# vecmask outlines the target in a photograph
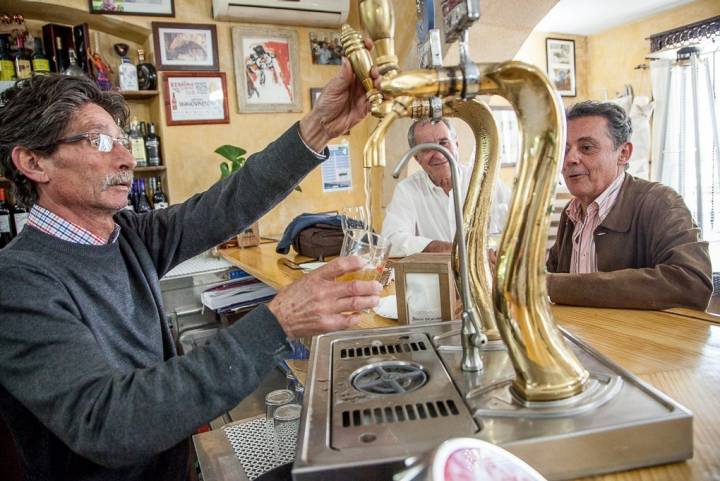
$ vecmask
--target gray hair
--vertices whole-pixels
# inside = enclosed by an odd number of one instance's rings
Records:
[[[449,131],[451,136],[452,140],[457,141],[457,134],[454,128],[446,118],[442,118],[438,121],[433,121],[430,119],[422,119],[414,121],[410,127],[408,131],[408,143],[411,148],[418,144],[416,143],[415,132],[418,127],[433,123],[441,122],[445,124]]]
[[[16,201],[26,207],[32,206],[37,199],[37,191],[35,185],[16,168],[12,160],[12,151],[18,145],[46,156],[50,155],[56,150],[58,141],[66,135],[66,130],[74,116],[83,105],[90,103],[95,104],[107,111],[121,128],[125,125],[129,116],[129,109],[123,97],[117,93],[101,91],[90,79],[53,74],[44,76],[39,75],[16,82],[14,86],[4,91],[0,96],[0,172],[11,182]]]
[[[575,119],[592,116],[599,116],[606,119],[608,128],[608,132],[613,142],[614,149],[617,149],[631,138],[632,130],[631,120],[623,108],[612,102],[583,101],[575,104],[570,108],[566,114],[567,121]]]

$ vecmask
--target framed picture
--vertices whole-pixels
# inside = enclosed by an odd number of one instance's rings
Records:
[[[312,31],[309,34],[312,57],[312,63],[322,65],[340,65],[342,56],[342,46],[340,40],[340,32],[334,32],[320,31],[316,32]]]
[[[297,33],[291,29],[277,28],[269,29],[245,26],[232,27],[233,52],[239,113],[269,112],[302,112],[302,98],[298,86],[298,46]]]
[[[314,109],[315,106],[318,98],[319,98],[322,91],[322,88],[310,88],[310,99],[311,109]]]
[[[154,46],[156,57],[156,65],[159,70],[182,70],[205,71],[219,71],[216,26],[211,24],[196,24],[152,22]]]
[[[576,96],[575,46],[574,40],[546,38],[546,47],[547,73],[551,82],[555,87],[561,96],[567,96],[572,97]]]
[[[501,167],[511,167],[517,164],[520,153],[520,146],[521,134],[516,113],[511,106],[492,106],[491,109],[499,132],[500,146],[500,157]]]
[[[163,74],[163,92],[167,125],[189,125],[200,124],[229,123],[229,117],[226,82],[226,76],[224,72],[167,72]]]
[[[110,14],[133,15],[164,16],[175,17],[174,6],[174,0],[89,0],[89,12],[95,14]]]

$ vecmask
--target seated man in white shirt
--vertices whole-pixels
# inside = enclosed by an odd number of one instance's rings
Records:
[[[426,150],[416,154],[415,159],[423,169],[411,175],[397,184],[391,201],[387,208],[381,234],[392,242],[390,257],[402,257],[421,252],[450,252],[455,234],[454,203],[451,195],[452,185],[449,161],[440,153],[434,150]],[[447,148],[457,159],[458,155],[457,135],[451,124],[445,119],[435,123],[429,120],[420,120],[413,123],[408,131],[408,141],[411,147],[421,143],[436,143]],[[500,182],[496,180],[490,224],[490,232],[499,231],[504,224],[509,200],[509,190]],[[460,199],[465,200],[472,171],[472,165],[459,164]]]

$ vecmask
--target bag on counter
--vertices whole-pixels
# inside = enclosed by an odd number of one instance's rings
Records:
[[[318,223],[302,229],[292,240],[292,245],[296,252],[301,255],[322,260],[326,257],[339,255],[342,247],[344,235],[341,226]]]

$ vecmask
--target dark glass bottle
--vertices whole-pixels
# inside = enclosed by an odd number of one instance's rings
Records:
[[[156,210],[160,209],[167,208],[169,204],[167,198],[166,194],[162,191],[162,182],[160,177],[155,178],[155,190],[153,196],[153,209]]]
[[[11,213],[10,206],[6,200],[4,188],[0,188],[0,248],[2,248],[9,243],[13,236],[12,234],[11,221]]]
[[[53,58],[55,65],[55,72],[60,73],[64,72],[69,65],[67,58],[67,54],[63,47],[62,38],[58,35],[55,39],[55,54]]]
[[[137,73],[139,90],[153,90],[157,88],[157,71],[154,65],[145,62],[144,53],[144,49],[138,49],[138,58]]]
[[[18,236],[25,226],[27,219],[29,215],[28,210],[19,204],[16,203],[12,208],[13,228],[13,235]]]
[[[14,60],[8,52],[8,47],[4,39],[0,37],[0,81],[15,81],[16,79]]]
[[[15,55],[15,72],[18,80],[30,78],[32,75],[31,59],[24,46],[24,34],[18,34],[16,39],[17,43],[17,51]]]
[[[147,152],[147,162],[149,166],[157,166],[161,165],[160,146],[160,139],[156,133],[156,128],[154,123],[150,122],[148,125],[148,132],[145,140],[145,144]]]
[[[74,49],[70,48],[68,51],[69,64],[67,68],[61,72],[63,75],[81,77],[85,76],[85,72],[83,70],[78,64],[76,55]]]
[[[40,38],[35,38],[34,42],[35,46],[34,51],[31,57],[32,69],[34,74],[39,75],[45,75],[50,73],[50,64],[48,58],[43,51],[42,42]]]
[[[141,213],[149,212],[151,210],[145,188],[145,184],[144,179],[139,179],[139,188],[136,207],[136,212]]]

